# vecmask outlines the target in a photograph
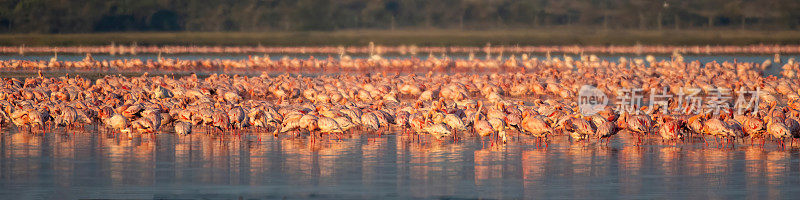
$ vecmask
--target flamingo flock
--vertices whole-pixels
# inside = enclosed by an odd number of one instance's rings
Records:
[[[40,53],[65,53],[82,54],[86,53],[115,55],[120,54],[136,54],[140,53],[157,54],[163,53],[172,54],[215,54],[226,53],[243,54],[241,53],[256,54],[266,53],[271,54],[340,54],[344,53],[359,54],[379,54],[386,53],[408,55],[413,55],[427,53],[478,53],[497,54],[550,53],[569,53],[573,54],[584,53],[615,54],[669,54],[674,53],[697,54],[800,54],[800,45],[747,45],[741,46],[697,45],[687,46],[665,45],[630,45],[608,46],[579,46],[573,45],[551,46],[508,46],[488,44],[482,47],[468,46],[451,46],[447,47],[433,46],[400,45],[396,46],[383,46],[372,43],[366,46],[233,46],[146,46],[133,44],[129,45],[112,44],[99,46],[0,46],[0,53],[11,54]]]
[[[136,69],[213,67],[228,66],[263,70],[260,76],[215,74],[202,78],[195,74],[179,77],[141,75],[132,77],[109,75],[93,80],[78,76],[3,78],[0,90],[0,125],[15,127],[22,132],[41,133],[57,129],[80,130],[94,127],[107,132],[132,137],[138,134],[192,134],[198,131],[213,134],[269,133],[278,137],[320,136],[327,135],[337,137],[358,132],[381,134],[411,134],[437,140],[457,140],[464,137],[488,138],[495,144],[507,143],[521,137],[535,138],[537,145],[547,146],[552,137],[567,137],[574,142],[611,142],[620,132],[636,138],[638,145],[659,137],[664,142],[702,141],[708,145],[706,138],[713,138],[718,145],[731,146],[748,138],[752,146],[772,141],[782,147],[800,136],[800,96],[797,91],[800,80],[795,74],[800,68],[792,59],[784,65],[781,77],[763,76],[762,71],[772,63],[726,62],[686,62],[678,55],[669,60],[641,59],[610,61],[599,59],[595,56],[555,58],[540,60],[524,56],[499,59],[457,59],[432,57],[425,60],[369,58],[363,59],[283,59],[275,61],[259,57],[242,60],[189,61],[165,60],[143,62],[136,60],[97,61],[89,57],[82,61],[1,61],[0,66],[18,68],[93,68],[123,67]],[[579,88],[589,84],[611,97],[619,97],[626,89],[641,88],[643,98],[654,92],[678,96],[689,91],[710,97],[726,87],[734,97],[720,102],[727,107],[719,112],[687,112],[686,101],[672,100],[663,105],[647,106],[647,102],[630,110],[618,109],[611,103],[595,114],[582,113],[577,103]],[[320,74],[312,76],[290,73],[274,75],[272,69],[317,69],[309,72],[329,72],[349,67],[361,69],[358,73]],[[746,90],[758,90],[756,104],[736,113],[736,94]],[[428,73],[400,73],[406,67]]]

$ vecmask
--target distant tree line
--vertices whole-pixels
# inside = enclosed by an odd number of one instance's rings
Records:
[[[492,29],[543,28],[559,26],[586,27],[596,29],[638,29],[647,30],[724,28],[729,29],[749,29],[792,30],[800,28],[800,0],[471,0],[0,0],[0,33],[67,33],[145,31],[259,31],[282,30],[297,31],[314,30],[373,29],[421,29],[430,28],[475,30]]]

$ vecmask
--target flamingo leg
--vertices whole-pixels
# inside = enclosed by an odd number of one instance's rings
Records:
[[[549,146],[549,144],[547,140],[547,136],[545,136],[544,139],[545,144],[545,148],[546,150]]]

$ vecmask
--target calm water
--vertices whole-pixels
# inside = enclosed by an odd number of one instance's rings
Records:
[[[762,63],[766,60],[773,61],[773,55],[759,54],[708,55],[702,54],[698,55],[684,55],[685,62],[698,61],[705,63],[714,61],[721,62],[745,62]],[[43,76],[62,76],[66,74],[77,74],[92,79],[102,77],[108,74],[118,74],[126,76],[141,76],[144,71],[133,69],[105,69],[101,72],[94,69],[56,69],[43,71]],[[196,69],[192,71],[186,70],[169,70],[149,71],[148,74],[154,76],[183,76],[195,73],[202,77],[217,73],[236,74],[250,76],[260,76],[261,71],[233,69]],[[162,54],[163,58],[186,60],[221,59],[244,60],[251,56],[265,56],[261,54]],[[54,55],[44,54],[28,54],[24,55],[10,54],[0,54],[0,60],[20,60],[49,61]],[[131,59],[156,60],[159,56],[155,54],[121,55],[113,56],[106,54],[97,54],[92,57],[97,60]],[[771,66],[767,67],[763,73],[764,76],[772,75],[780,77],[781,66],[791,59],[800,61],[800,55],[781,55],[781,63],[774,62]],[[312,56],[322,60],[330,56],[338,59],[338,55],[322,54],[269,54],[270,59],[277,60],[286,57],[290,58],[307,59]],[[13,69],[4,71],[0,77],[23,78],[37,76],[37,70],[29,69]],[[612,55],[599,55],[600,59],[617,62],[622,57],[629,59],[645,59],[646,55],[624,54],[614,54]],[[84,59],[85,55],[75,54],[59,54],[58,61],[78,61]],[[567,54],[553,54],[552,58],[564,59],[565,55],[575,59],[579,59],[581,55]],[[655,55],[656,60],[671,60],[670,55]],[[385,58],[410,58],[410,56],[398,55],[386,55]],[[468,55],[452,54],[451,57],[466,59]],[[530,57],[546,59],[545,55],[534,54]],[[293,73],[303,73],[307,75],[316,75],[312,72],[294,71]],[[429,54],[415,56],[421,59],[427,59]],[[357,58],[365,58],[367,55],[351,55]],[[476,58],[484,59],[486,55],[476,55]],[[442,55],[433,55],[439,57]],[[279,74],[284,72],[275,72]]]
[[[500,146],[475,138],[463,138],[457,142],[442,142],[405,135],[391,135],[359,134],[337,139],[333,137],[318,138],[296,137],[273,138],[271,134],[249,134],[245,136],[214,136],[204,133],[182,136],[166,133],[128,138],[96,133],[67,133],[62,130],[55,130],[43,135],[6,131],[0,138],[0,199],[32,198],[241,198],[491,198],[624,198],[647,199],[655,198],[728,199],[739,196],[757,199],[793,198],[800,194],[800,155],[793,149],[784,150],[769,144],[765,147],[740,144],[735,147],[706,146],[701,142],[668,145],[652,138],[640,147],[629,144],[633,140],[623,132],[610,144],[569,143],[564,135],[553,138],[548,148],[537,147],[535,140],[523,137]]]

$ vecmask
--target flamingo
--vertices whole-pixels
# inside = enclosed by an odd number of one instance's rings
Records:
[[[319,117],[317,121],[317,124],[320,130],[320,132],[325,133],[343,133],[343,131],[339,124],[338,125],[337,121],[332,118],[326,117]]]
[[[547,137],[547,134],[552,134],[553,130],[543,117],[538,115],[534,116],[526,113],[521,123],[521,127],[525,132],[530,134],[538,138],[542,138]]]
[[[451,133],[449,126],[448,128],[445,124],[439,123],[435,123],[437,124],[432,124],[426,125],[423,129],[428,133],[440,140],[448,137],[452,136],[452,131]]]
[[[734,115],[734,119],[739,122],[745,134],[749,136],[751,138],[751,142],[752,144],[754,138],[758,137],[762,138],[764,137],[764,133],[766,133],[766,127],[763,122],[760,119],[753,117],[742,115]]]
[[[480,118],[482,114],[481,113],[483,106],[482,107],[483,104],[479,101],[478,103],[477,101],[478,107],[477,111],[472,115],[474,115],[473,124],[473,129],[479,136],[483,137],[487,137],[491,135],[491,134],[495,132],[495,128],[487,120],[483,120]]]
[[[362,125],[369,130],[375,131],[379,130],[380,126],[378,117],[373,113],[369,112],[362,114],[360,118]]]
[[[607,121],[605,121],[597,125],[597,129],[595,133],[594,134],[595,138],[602,139],[610,140],[611,137],[617,133],[618,129],[613,122]]]
[[[669,118],[662,118],[662,122],[661,122],[659,127],[658,132],[662,139],[663,140],[668,140],[666,141],[674,140],[678,140],[683,138],[683,133],[682,133],[680,128],[681,126],[681,122],[677,120]]]
[[[773,118],[773,119],[769,120],[768,124],[767,125],[767,133],[773,137],[775,139],[779,140],[781,145],[785,145],[784,141],[785,139],[791,137],[791,133],[788,127],[782,122]]]
[[[175,134],[176,133],[182,135],[192,134],[192,128],[191,123],[185,122],[176,122],[174,125]]]
[[[589,138],[588,136],[595,134],[596,131],[587,120],[577,115],[576,115],[571,119],[571,123],[574,130],[570,133],[570,137],[571,137],[576,141],[578,141]]]
[[[733,137],[736,135],[735,134],[731,128],[726,123],[721,120],[716,118],[714,118],[707,120],[704,124],[703,129],[703,133],[707,135],[709,135],[715,137],[715,139],[722,138],[724,139],[729,137]]]

